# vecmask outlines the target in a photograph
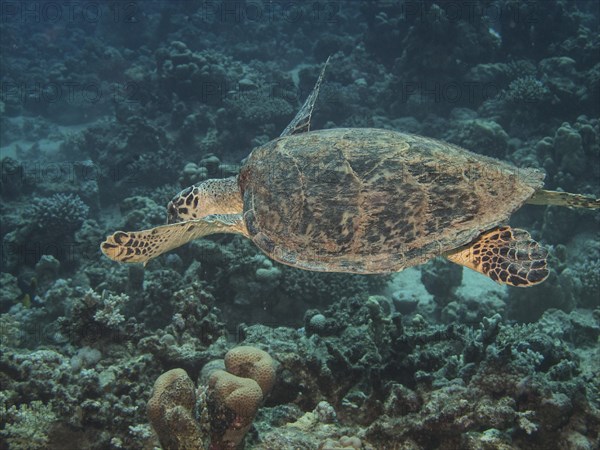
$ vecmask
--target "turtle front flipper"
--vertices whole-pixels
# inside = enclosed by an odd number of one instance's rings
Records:
[[[101,251],[108,257],[116,262],[137,263],[146,263],[150,260],[166,252],[176,248],[188,242],[207,235],[219,233],[238,233],[248,235],[240,214],[213,214],[200,219],[191,220],[157,227],[146,230],[131,232],[118,231],[108,237],[101,245]]]
[[[302,133],[310,131],[311,119],[315,104],[319,94],[321,84],[328,64],[331,57],[329,56],[325,62],[315,85],[311,93],[305,101],[305,102],[294,118],[283,131],[280,136],[281,137]]]
[[[479,272],[487,276],[498,283],[521,287],[528,287],[543,282],[549,274],[547,267],[547,250],[534,241],[526,231],[505,226],[481,234],[477,239],[467,246],[451,252],[446,255],[449,260]]]

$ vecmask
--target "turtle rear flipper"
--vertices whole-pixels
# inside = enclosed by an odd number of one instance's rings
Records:
[[[214,214],[203,218],[176,223],[135,232],[128,232],[118,231],[108,237],[101,245],[101,251],[108,257],[116,262],[139,263],[146,263],[150,260],[166,252],[181,246],[188,242],[207,235],[219,233],[236,233],[247,234],[240,214],[228,214],[224,215]]]
[[[534,241],[526,231],[505,226],[483,233],[474,241],[470,244],[446,255],[449,260],[479,272],[487,276],[498,283],[521,287],[528,287],[540,283],[546,279],[549,273],[547,267],[547,250]]]
[[[565,192],[555,191],[540,189],[534,193],[532,197],[527,202],[528,204],[541,205],[548,205],[563,206],[571,208],[577,208],[596,209],[600,208],[600,199],[584,195]]]

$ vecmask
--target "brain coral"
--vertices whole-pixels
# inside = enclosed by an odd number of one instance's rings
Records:
[[[152,396],[147,405],[148,416],[153,427],[159,437],[162,447],[166,449],[182,449],[203,448],[200,430],[193,413],[196,401],[196,397],[193,383],[187,374],[183,369],[173,369],[161,375],[155,382]]]
[[[273,359],[265,351],[249,346],[239,346],[229,351],[225,357],[225,367],[229,373],[245,378],[249,378],[257,382],[261,389],[263,395],[267,395],[272,388],[275,381],[275,368]]]
[[[235,412],[239,416],[245,418],[252,419],[256,413],[263,397],[262,390],[256,381],[249,378],[242,378],[222,370],[215,370],[210,378],[209,386],[224,405]]]
[[[225,356],[225,366],[228,371],[216,370],[210,375],[208,393],[208,408],[210,417],[211,435],[211,444],[215,448],[234,448],[242,442],[264,398],[273,386],[275,379],[275,368],[274,361],[265,351],[249,346],[240,346],[229,351]]]

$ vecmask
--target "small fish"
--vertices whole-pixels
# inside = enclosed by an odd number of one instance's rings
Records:
[[[25,294],[19,298],[19,302],[23,304],[23,305],[26,309],[30,309],[32,305],[32,301],[30,296],[29,294]]]

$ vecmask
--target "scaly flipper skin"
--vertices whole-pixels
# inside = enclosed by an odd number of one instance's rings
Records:
[[[527,202],[528,204],[541,205],[548,205],[563,206],[571,208],[575,208],[596,209],[600,208],[600,200],[590,196],[565,192],[553,191],[541,189],[534,193],[532,197]]]
[[[131,232],[118,231],[108,237],[101,245],[102,252],[111,259],[118,262],[135,263],[146,263],[150,260],[195,239],[208,235],[218,233],[234,233],[247,234],[241,215],[237,214],[222,215],[217,213],[200,219],[191,220],[157,227],[146,230]]]
[[[547,250],[534,241],[526,231],[505,226],[484,233],[469,245],[446,255],[449,260],[486,275],[498,283],[521,287],[528,287],[543,282],[547,277],[549,273],[547,269]]]
[[[214,214],[238,214],[242,212],[243,207],[238,187],[237,176],[223,179],[211,179],[189,187],[185,189],[171,199],[167,207],[168,216],[167,220],[167,224],[175,223],[197,219]]]
[[[294,118],[281,134],[280,137],[303,133],[310,131],[312,115],[319,93],[321,84],[328,64],[331,57],[328,57],[322,69],[315,85],[311,93],[305,101],[305,102]]]

